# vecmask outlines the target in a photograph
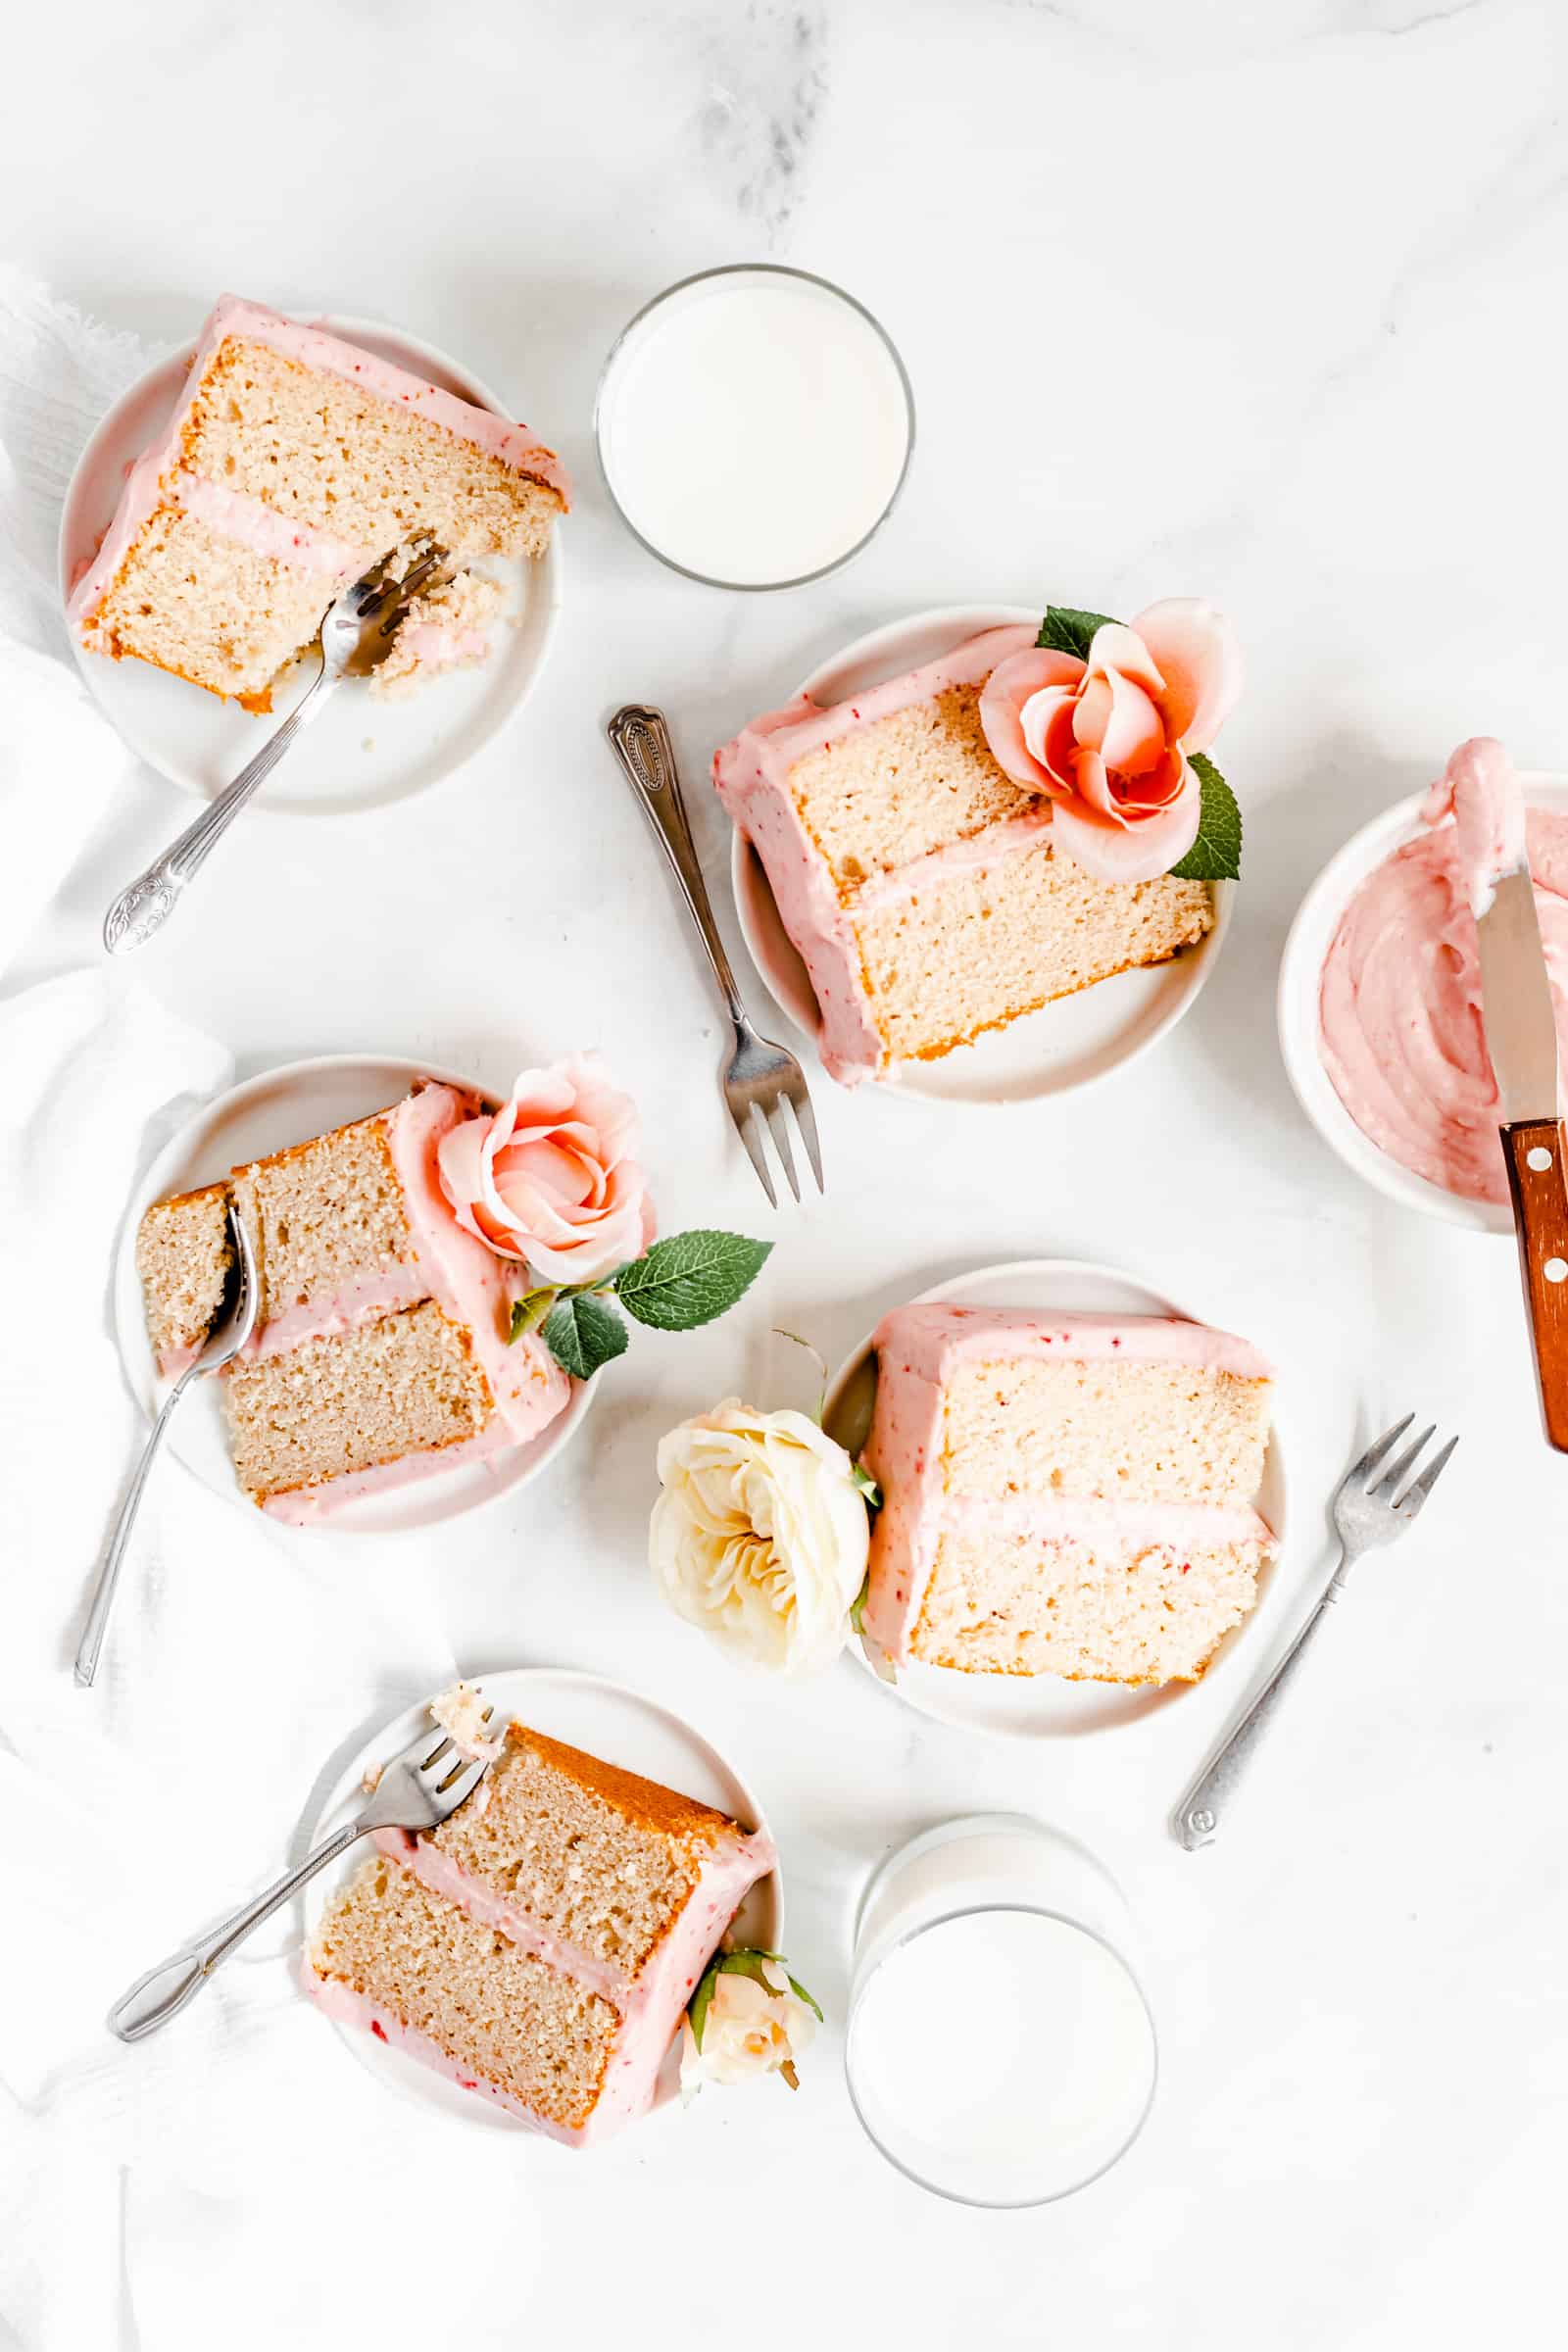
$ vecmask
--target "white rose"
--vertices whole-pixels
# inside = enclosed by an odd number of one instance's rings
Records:
[[[665,1597],[679,1614],[750,1660],[798,1677],[821,1670],[831,1663],[847,1640],[848,1614],[865,1578],[869,1541],[869,1516],[848,1453],[799,1411],[758,1413],[731,1399],[670,1431],[659,1447],[658,1472],[663,1491],[654,1508],[650,1534],[651,1564]]]
[[[699,2051],[689,2017],[683,2025],[680,2083],[683,2099],[691,2096],[707,2082],[732,2086],[759,2076],[781,2071],[795,2088],[794,2062],[814,2035],[816,2021],[810,2009],[792,1990],[787,1973],[780,1963],[763,1959],[760,1964],[765,1983],[748,1975],[721,1970],[716,1977],[704,2023],[702,2046]]]

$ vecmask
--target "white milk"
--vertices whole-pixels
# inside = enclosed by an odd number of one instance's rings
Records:
[[[613,496],[635,531],[669,563],[707,579],[742,588],[788,584],[842,562],[874,529],[899,490],[913,428],[905,380],[891,348],[873,321],[836,290],[791,272],[745,269],[697,279],[657,303],[631,327],[610,362],[600,395],[598,428],[602,462]]]
[[[1129,1972],[1108,1948],[1071,1923],[1028,1911],[978,1912],[931,1928],[894,1950],[867,1984],[856,2014],[851,2061],[855,2093],[864,2122],[894,2161],[947,2194],[986,2203],[1018,2203],[1057,2195],[1090,2180],[1111,2163],[1133,2136],[1147,2105],[1152,2080],[1152,2038],[1148,2013]]]

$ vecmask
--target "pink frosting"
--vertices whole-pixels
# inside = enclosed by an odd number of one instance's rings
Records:
[[[221,296],[198,337],[184,391],[163,432],[131,469],[114,516],[94,558],[74,584],[67,610],[68,620],[90,650],[104,650],[92,626],[95,614],[142,527],[167,494],[230,537],[283,562],[351,577],[383,550],[364,551],[276,515],[260,501],[190,474],[180,466],[182,435],[205,367],[228,336],[262,343],[306,367],[342,376],[382,400],[404,406],[429,422],[558,492],[568,503],[569,481],[558,459],[519,424],[513,423],[315,325],[298,322],[232,295]]]
[[[1526,816],[1501,748],[1480,738],[1457,751],[1422,810],[1429,829],[1392,855],[1363,881],[1344,910],[1324,961],[1319,998],[1321,1057],[1348,1114],[1374,1145],[1412,1173],[1464,1198],[1503,1202],[1508,1189],[1499,1138],[1500,1102],[1485,1040],[1475,908],[1486,906],[1499,876],[1519,864],[1522,826],[1556,1013],[1560,1053],[1568,1059],[1568,815],[1532,808]]]
[[[1034,643],[1034,628],[1015,624],[981,633],[935,662],[833,707],[820,707],[807,696],[753,720],[713,758],[713,781],[727,812],[760,857],[786,932],[808,968],[821,1018],[819,1049],[829,1074],[849,1086],[883,1072],[889,1058],[870,1012],[854,917],[872,892],[877,904],[928,887],[946,872],[988,861],[1027,844],[1016,819],[988,828],[971,842],[950,845],[901,872],[873,877],[850,903],[842,903],[827,862],[803,823],[788,780],[795,763],[867,725],[956,686],[981,684],[1001,662]],[[1030,839],[1050,814],[1044,808],[1039,819],[1026,820]]]
[[[535,1920],[517,1900],[503,1897],[423,1838],[392,1829],[374,1834],[378,1848],[414,1872],[422,1883],[549,1966],[611,2002],[620,2014],[599,2098],[585,2124],[572,2128],[550,2123],[498,2084],[469,2074],[429,2038],[336,1979],[321,1979],[307,1963],[303,1978],[309,1992],[333,2018],[380,2030],[380,2036],[467,2089],[476,2090],[550,2136],[573,2146],[603,2140],[672,2094],[674,2077],[662,2080],[663,2062],[697,1984],[749,1888],[777,1865],[776,1849],[764,1830],[719,1838],[700,1868],[696,1885],[677,1921],[635,1979],[627,1978]]]
[[[944,1532],[949,1529],[1034,1533],[1054,1542],[1191,1548],[1202,1542],[1272,1544],[1269,1527],[1250,1506],[1182,1502],[1126,1504],[1090,1497],[1031,1496],[994,1503],[980,1498],[948,1499],[942,1489],[945,1388],[965,1359],[994,1357],[1173,1363],[1256,1379],[1272,1378],[1272,1366],[1252,1345],[1234,1335],[1185,1320],[1087,1314],[1058,1317],[1025,1309],[974,1308],[943,1301],[895,1309],[872,1336],[879,1364],[875,1413],[864,1459],[885,1496],[872,1539],[865,1631],[896,1664],[906,1661]]]

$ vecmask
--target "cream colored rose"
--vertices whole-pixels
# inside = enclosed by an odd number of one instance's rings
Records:
[[[665,1597],[678,1613],[749,1660],[798,1677],[831,1665],[848,1637],[848,1613],[865,1578],[869,1538],[869,1518],[849,1455],[815,1424],[798,1411],[758,1413],[733,1398],[672,1430],[659,1446],[658,1470],[662,1492],[654,1509],[650,1534],[651,1564]]]
[[[704,2021],[700,2050],[689,2017],[683,2026],[680,2076],[681,2096],[688,2098],[707,2082],[730,2086],[777,2071],[796,2088],[794,2062],[809,2043],[817,2028],[813,2012],[794,1992],[782,1963],[763,1958],[757,1963],[762,1978],[721,1970],[715,1979]]]

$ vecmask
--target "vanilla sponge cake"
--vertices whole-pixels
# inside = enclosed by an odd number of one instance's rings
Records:
[[[1254,1506],[1269,1436],[1272,1371],[1248,1342],[1188,1321],[1077,1314],[1065,1317],[935,1303],[897,1309],[873,1337],[879,1370],[873,1427],[863,1457],[885,1499],[872,1536],[864,1630],[896,1663],[914,1659],[954,1670],[1138,1684],[1199,1679],[1224,1633],[1250,1612],[1274,1539]]]
[[[386,1831],[325,1910],[306,1956],[306,1989],[334,2017],[360,2025],[558,2139],[577,2146],[608,2136],[654,2104],[662,2066],[697,1984],[747,1892],[777,1861],[770,1839],[710,1807],[513,1722],[499,1757],[468,1800],[432,1834]]]
[[[502,1261],[457,1223],[439,1184],[436,1153],[443,1135],[484,1106],[457,1088],[429,1082],[390,1108],[232,1171],[222,1182],[154,1203],[142,1218],[136,1246],[151,1342],[162,1373],[176,1374],[195,1357],[219,1310],[231,1256],[226,1218],[230,1200],[243,1214],[256,1255],[260,1297],[258,1324],[247,1349],[224,1376],[223,1407],[240,1486],[274,1516],[302,1523],[360,1495],[470,1460],[500,1455],[537,1435],[569,1401],[571,1382],[536,1337],[510,1340],[512,1305],[527,1283],[524,1269]]]
[[[90,651],[143,660],[258,711],[269,708],[272,678],[318,632],[324,610],[343,587],[419,531],[428,529],[455,560],[541,555],[569,492],[560,462],[526,430],[341,338],[225,294],[201,331],[182,398],[164,432],[133,468],[96,558],[74,587],[67,618]]]
[[[821,1055],[830,1073],[848,1085],[883,1074],[894,1061],[934,1059],[1024,1013],[1128,968],[1161,962],[1203,937],[1214,922],[1209,885],[1166,876],[1132,885],[1098,880],[1053,847],[1051,805],[1005,776],[987,745],[979,714],[980,692],[996,664],[1035,643],[1034,630],[1016,625],[984,632],[935,662],[829,709],[806,697],[754,720],[714,757],[713,779],[726,809],[760,854],[784,926],[810,975],[821,1017]]]

